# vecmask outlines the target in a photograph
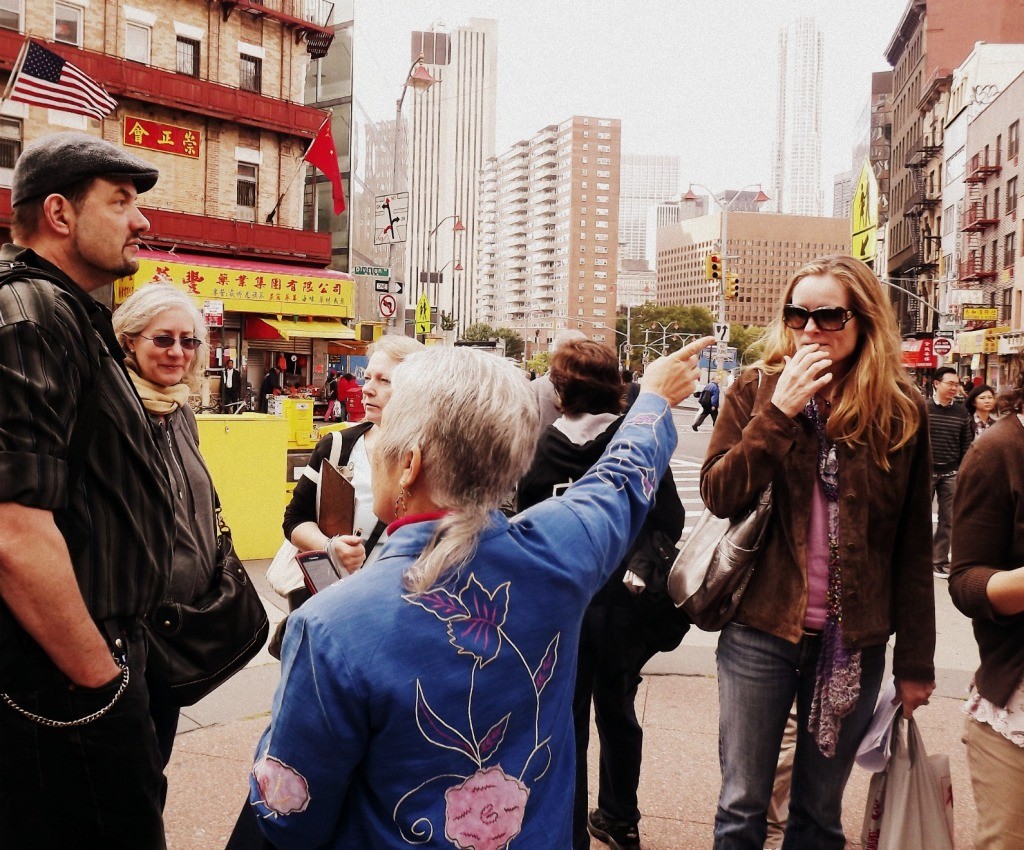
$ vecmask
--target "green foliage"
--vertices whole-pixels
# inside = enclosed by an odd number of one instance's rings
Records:
[[[539,376],[546,373],[550,367],[550,352],[546,351],[541,351],[525,362],[527,370],[534,371]]]
[[[754,362],[760,355],[761,346],[755,344],[764,332],[764,327],[755,325],[745,326],[737,324],[730,324],[730,345],[737,347],[737,362],[744,365]]]
[[[525,351],[525,344],[521,336],[514,330],[507,328],[493,328],[489,325],[484,323],[477,323],[469,326],[463,334],[461,338],[471,341],[485,341],[495,339],[501,339],[505,341],[505,357],[519,359]]]
[[[708,308],[697,306],[659,306],[649,302],[632,310],[630,318],[630,339],[632,346],[632,353],[627,366],[635,371],[641,368],[646,344],[649,361],[665,353],[670,353],[680,348],[688,341],[687,337],[701,336],[711,333],[714,319]],[[626,324],[626,314],[624,309],[620,309],[615,328],[623,334],[616,338],[619,344],[625,342]],[[674,323],[676,327],[667,327]],[[662,344],[664,338],[664,352]]]

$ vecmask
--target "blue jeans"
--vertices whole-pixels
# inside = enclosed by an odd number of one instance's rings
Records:
[[[729,623],[720,635],[717,652],[720,705],[719,755],[723,779],[714,830],[714,850],[762,850],[767,830],[766,819],[783,733],[793,699],[797,699],[798,735],[793,765],[790,808],[783,850],[842,850],[846,845],[841,823],[842,796],[860,742],[873,713],[884,669],[885,645],[867,648],[862,651],[861,693],[855,710],[842,721],[835,758],[824,758],[807,729],[821,639],[817,636],[805,636],[797,645],[742,624]]]

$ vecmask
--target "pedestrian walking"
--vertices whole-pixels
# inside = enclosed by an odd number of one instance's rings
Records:
[[[958,469],[974,438],[974,430],[971,415],[964,405],[955,400],[962,389],[953,367],[944,366],[935,370],[932,380],[932,394],[926,405],[932,453],[932,492],[937,504],[938,517],[933,536],[933,568],[935,577],[948,580],[952,511]]]
[[[893,672],[905,717],[927,701],[934,687],[935,611],[929,568],[930,516],[929,442],[923,403],[900,365],[899,337],[886,293],[867,265],[849,256],[830,256],[810,262],[791,277],[778,314],[765,332],[763,357],[732,385],[701,472],[701,493],[708,508],[722,518],[742,515],[771,484],[773,508],[765,541],[735,617],[721,632],[717,652],[720,705],[719,742],[722,782],[714,830],[715,850],[762,850],[766,836],[766,818],[787,718],[796,699],[798,721],[785,846],[842,850],[841,800],[858,745],[873,713],[883,674],[887,641],[894,632]]]
[[[627,570],[646,548],[661,545],[671,553],[682,532],[686,516],[670,469],[661,477],[653,506],[634,546],[590,603],[584,615],[577,658],[577,673],[573,705],[576,763],[573,847],[579,850],[590,848],[590,834],[622,850],[640,850],[638,794],[642,759],[643,732],[636,716],[634,704],[643,666],[658,652],[677,648],[689,625],[664,591],[664,576],[647,574],[643,588],[625,585]],[[614,353],[607,347],[589,340],[566,342],[552,358],[550,374],[563,415],[541,433],[533,463],[517,488],[517,510],[522,511],[565,490],[597,461],[622,424],[623,396]],[[600,743],[598,807],[589,812],[587,760],[592,705]]]
[[[695,420],[692,426],[692,430],[696,432],[705,419],[710,415],[714,426],[717,422],[720,398],[720,389],[716,381],[710,381],[701,392],[698,398],[699,403],[701,407],[701,412]]]
[[[957,608],[971,618],[981,660],[966,702],[965,740],[977,814],[975,841],[976,850],[997,850],[1024,847],[1024,809],[1021,805],[1021,790],[1024,786],[1024,373],[1019,373],[1014,387],[1003,396],[1010,413],[995,423],[968,452],[960,468],[953,509],[953,565],[948,589]]]
[[[969,393],[965,401],[965,407],[971,415],[973,431],[975,439],[994,424],[997,418],[994,414],[996,403],[995,392],[991,386],[983,384],[973,388]]]
[[[540,415],[540,429],[544,429],[555,421],[561,414],[557,404],[557,395],[551,383],[549,374],[545,374],[530,382],[529,386],[534,394]],[[563,343],[576,339],[586,339],[586,335],[580,330],[560,330],[554,338],[552,344],[552,357]]]
[[[697,352],[713,340],[705,338],[649,366],[640,396],[598,463],[559,498],[545,500],[510,523],[498,509],[534,456],[539,414],[525,374],[510,362],[468,348],[436,347],[409,357],[393,373],[391,402],[385,411],[373,459],[374,511],[392,525],[377,563],[319,593],[293,613],[283,646],[282,671],[269,728],[258,745],[249,794],[267,838],[283,846],[349,848],[389,846],[565,848],[570,845],[574,744],[570,709],[579,631],[584,609],[618,564],[643,523],[676,442],[670,407],[694,391]]]
[[[170,482],[149,419],[125,370],[108,311],[88,294],[138,270],[138,250],[149,223],[138,207],[138,195],[154,187],[159,173],[150,164],[97,137],[77,132],[46,135],[26,147],[15,165],[11,192],[13,244],[2,246],[0,262],[16,276],[0,286],[0,576],[0,845],[12,848],[164,848],[161,808],[165,785],[146,684],[146,645],[142,621],[163,599],[171,569],[175,527]]]

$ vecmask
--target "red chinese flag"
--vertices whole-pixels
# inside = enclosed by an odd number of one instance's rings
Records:
[[[346,210],[346,204],[336,148],[329,119],[322,126],[304,156],[304,160],[319,169],[331,182],[334,214],[338,215]]]

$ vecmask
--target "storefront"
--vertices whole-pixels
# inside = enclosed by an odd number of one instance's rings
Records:
[[[936,367],[937,360],[933,350],[933,338],[929,336],[922,338],[907,338],[901,340],[901,363],[918,385],[924,387],[930,374]]]
[[[139,269],[134,276],[117,280],[114,293],[115,306],[138,288],[156,280],[169,282],[190,294],[206,319],[209,335],[209,358],[202,407],[218,407],[221,379],[226,359],[231,358],[256,397],[273,366],[281,373],[272,377],[281,391],[318,394],[326,379],[328,358],[347,354],[362,355],[367,343],[359,340],[351,325],[354,315],[354,283],[350,275],[327,269],[176,253],[142,250],[138,253]]]
[[[1010,327],[997,327],[962,332],[956,338],[956,351],[960,354],[961,371],[998,390],[1008,383],[1009,377],[1007,370],[1006,358],[998,356],[999,336],[1010,331]],[[962,367],[966,364],[969,368],[969,373]]]

